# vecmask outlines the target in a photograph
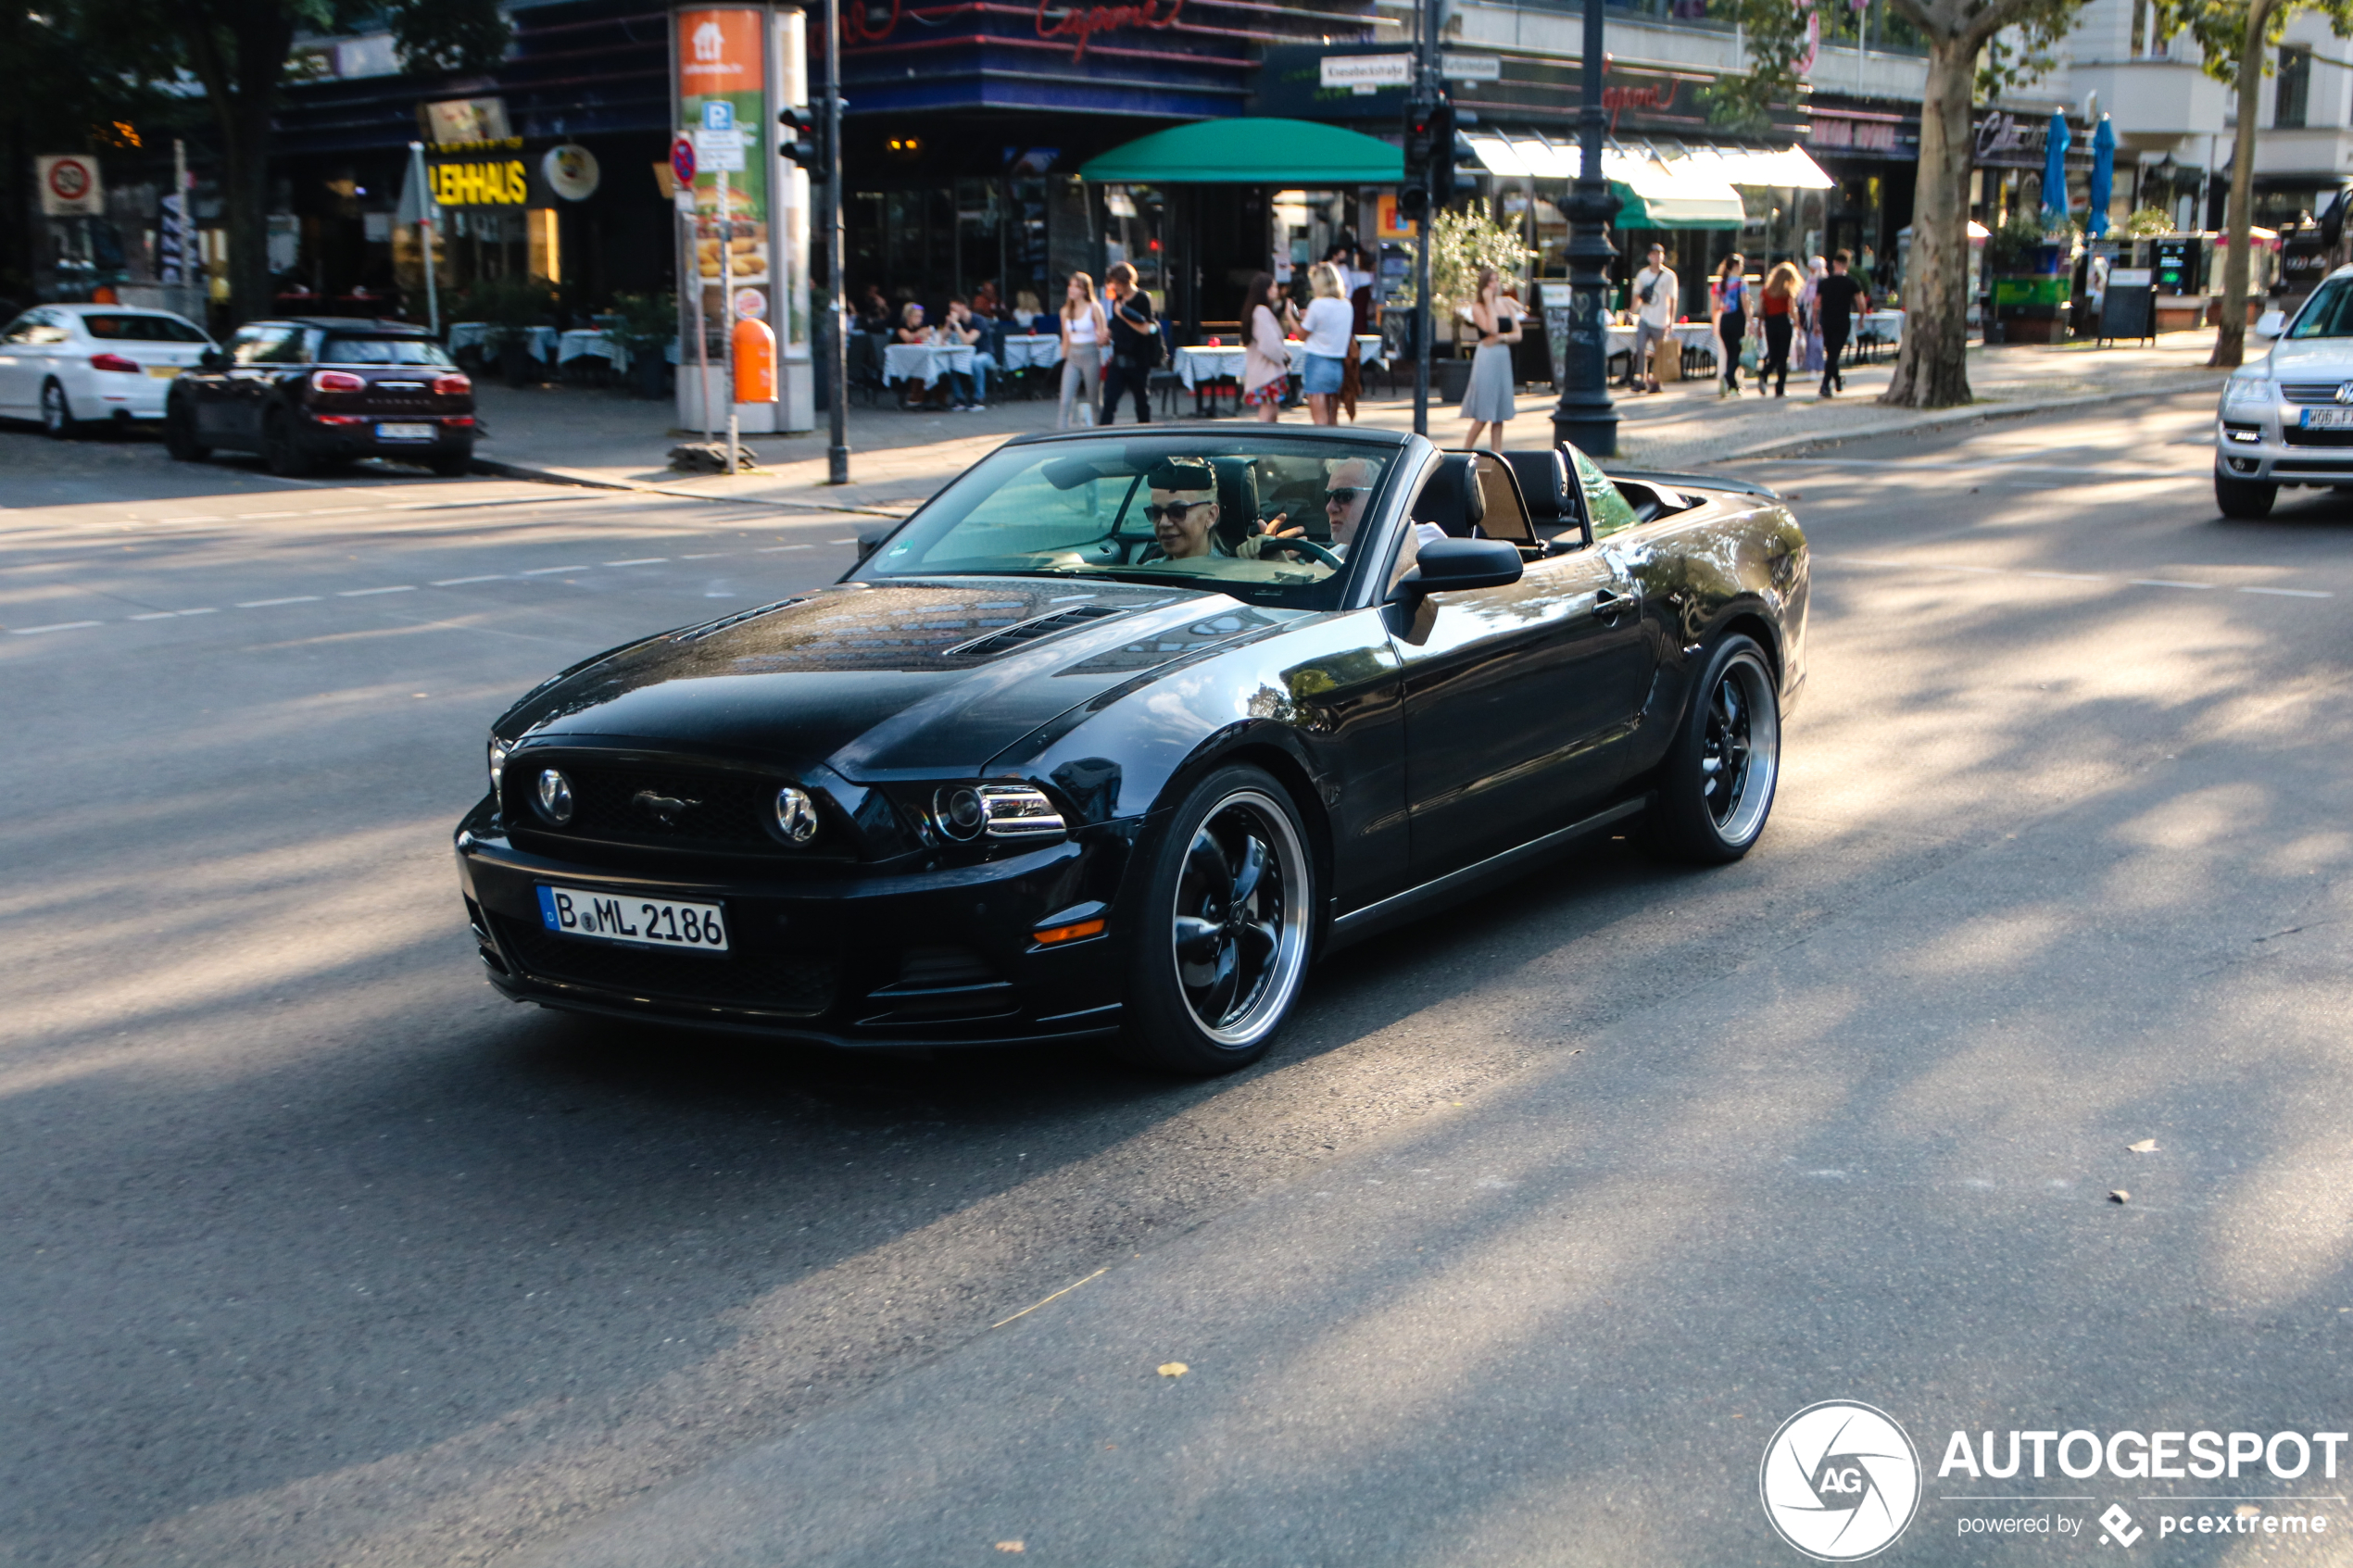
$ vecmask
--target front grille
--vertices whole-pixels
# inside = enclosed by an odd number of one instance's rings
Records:
[[[746,775],[660,767],[609,766],[557,760],[573,789],[574,814],[561,828],[548,825],[527,803],[540,769],[535,766],[509,769],[506,775],[517,796],[502,807],[510,824],[531,833],[619,843],[687,847],[784,849],[764,825],[781,783]],[[686,802],[665,812],[655,801]]]
[[[2299,405],[2324,405],[2336,403],[2339,387],[2347,383],[2338,381],[2312,383],[2283,383],[2282,392],[2285,402]]]
[[[2353,428],[2305,429],[2290,424],[2283,427],[2283,439],[2285,445],[2305,447],[2353,447]]]
[[[746,945],[742,929],[733,935],[738,949],[724,955],[674,952],[560,935],[535,924],[495,913],[489,917],[499,942],[527,974],[610,993],[708,1004],[732,1005],[800,1017],[820,1015],[832,1005],[838,981],[839,960],[835,955],[779,952]]]

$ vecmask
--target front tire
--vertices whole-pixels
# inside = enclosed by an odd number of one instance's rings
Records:
[[[1152,1065],[1189,1076],[1229,1073],[1261,1060],[1294,1005],[1302,985],[1315,928],[1315,874],[1300,815],[1281,784],[1258,768],[1238,765],[1218,768],[1190,790],[1170,818],[1152,853],[1129,957],[1126,1042],[1130,1054]]]
[[[282,409],[272,409],[265,419],[262,435],[262,455],[269,471],[280,477],[301,478],[310,473],[314,465],[312,458],[300,448],[291,416]]]
[[[183,397],[170,402],[167,408],[164,435],[167,451],[171,458],[181,462],[203,462],[209,458],[211,449],[196,438],[194,411]]]
[[[1647,825],[1653,847],[1668,858],[1702,865],[1726,864],[1743,857],[1763,832],[1774,799],[1779,770],[1779,697],[1770,665],[1762,647],[1751,637],[1734,633],[1709,648],[1676,737],[1661,768]]]
[[[73,415],[66,394],[61,384],[53,379],[44,383],[40,400],[41,423],[45,433],[54,439],[66,440],[73,438],[77,433],[80,421]]]
[[[2274,483],[2243,480],[2217,470],[2214,477],[2216,503],[2223,517],[2233,520],[2257,521],[2267,517],[2274,506],[2279,486]]]

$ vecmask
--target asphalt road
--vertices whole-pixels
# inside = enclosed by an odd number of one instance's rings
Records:
[[[1952,1429],[2347,1430],[2353,1193],[2347,1176],[2349,505],[2291,498],[2267,524],[2222,524],[2210,508],[2203,399],[2170,399],[1744,467],[1795,495],[1817,549],[1812,669],[1771,829],[1748,860],[1712,873],[1659,868],[1618,842],[1324,965],[1301,1018],[1262,1068],[1214,1085],[1167,1084],[1064,1051],[849,1059],[560,1019],[499,1002],[475,973],[446,836],[480,785],[484,726],[519,689],[623,635],[806,587],[848,563],[846,520],[513,483],[368,474],[329,485],[170,464],[145,444],[60,446],[0,433],[0,722],[5,724],[0,1074],[0,1562],[45,1564],[782,1563],[1794,1563],[1757,1503],[1757,1458],[1780,1421],[1814,1399],[1864,1399],[1902,1421],[1929,1467],[1926,1501],[1887,1562],[2000,1561],[2100,1549],[2097,1512],[2120,1501],[2173,1559],[2341,1561],[2340,1537],[2159,1538],[2149,1495],[2241,1496],[2181,1507],[2347,1515],[2348,1481],[1938,1480]],[[2074,1537],[1962,1537],[1964,1518],[2073,1517]]]

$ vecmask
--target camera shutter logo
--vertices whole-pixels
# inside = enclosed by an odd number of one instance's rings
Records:
[[[1884,1412],[1862,1403],[1833,1400],[1809,1405],[1785,1421],[1768,1444],[1760,1469],[1760,1497],[1769,1523],[1786,1542],[1806,1556],[1823,1562],[1849,1562],[1869,1557],[1897,1540],[1916,1514],[1921,1495],[1921,1470],[1917,1452],[1901,1425]]]

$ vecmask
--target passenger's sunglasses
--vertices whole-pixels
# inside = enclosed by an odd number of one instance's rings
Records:
[[[1164,504],[1147,504],[1141,509],[1141,513],[1148,522],[1157,523],[1164,519],[1172,521],[1180,521],[1192,508],[1212,504],[1205,502],[1175,502]]]
[[[1327,490],[1323,495],[1327,506],[1338,505],[1343,508],[1352,505],[1364,491],[1363,487],[1339,487]]]

